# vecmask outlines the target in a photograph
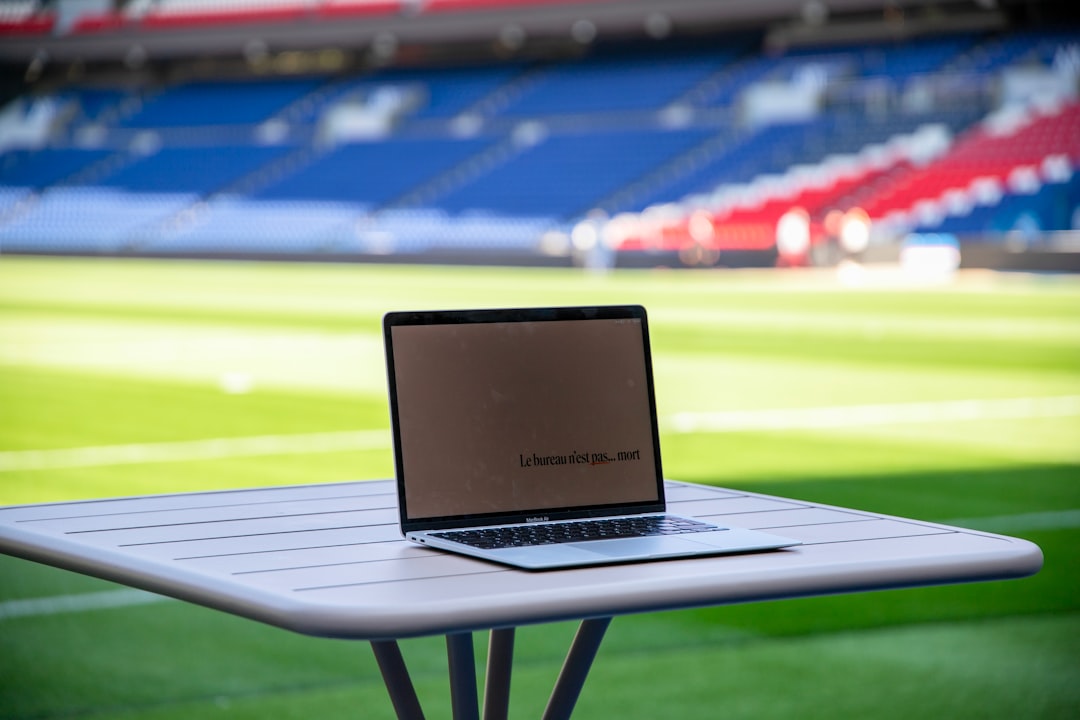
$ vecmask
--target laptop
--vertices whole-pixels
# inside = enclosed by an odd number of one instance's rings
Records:
[[[383,324],[401,531],[407,539],[426,546],[525,569],[536,570],[778,549],[798,544],[795,540],[757,531],[717,525],[667,513],[653,383],[647,317],[643,306],[612,306],[404,312],[388,313]]]

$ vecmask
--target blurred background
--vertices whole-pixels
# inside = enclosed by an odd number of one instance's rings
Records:
[[[20,253],[364,259],[646,266],[834,265],[847,259],[1020,269],[1076,269],[1080,147],[1080,36],[1068,2],[811,0],[620,2],[549,0],[65,0],[5,0],[0,7],[5,106],[0,121],[0,249]]]
[[[635,302],[649,308],[665,471],[672,477],[1024,536],[1043,547],[1046,568],[1027,580],[773,602],[617,619],[578,703],[576,718],[684,718],[1074,718],[1080,703],[1080,178],[1080,31],[1073,2],[801,0],[0,0],[0,504],[390,477],[392,471],[380,318],[399,309]],[[372,654],[363,645],[310,638],[0,555],[0,718],[393,717]],[[539,717],[575,627],[560,624],[520,630],[511,716]],[[445,648],[437,637],[402,644],[429,718],[449,717]]]

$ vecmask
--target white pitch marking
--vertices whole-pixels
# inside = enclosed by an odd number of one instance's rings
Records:
[[[105,591],[36,598],[11,600],[0,602],[0,621],[14,618],[43,616],[74,613],[94,610],[143,605],[170,600],[170,598],[136,589],[118,589]]]
[[[0,452],[0,472],[4,472],[180,461],[213,460],[234,457],[379,449],[390,448],[389,430],[368,430],[336,432],[204,439],[200,440],[58,449]]]
[[[838,429],[876,425],[1060,417],[1080,415],[1080,395],[1067,396],[863,405],[803,408],[676,413],[668,418],[668,430],[679,433],[713,433],[759,431],[814,430]]]
[[[944,521],[944,524],[997,533],[1014,533],[1030,531],[1074,529],[1080,527],[1080,508],[1071,510],[1036,512],[976,518],[963,518]]]

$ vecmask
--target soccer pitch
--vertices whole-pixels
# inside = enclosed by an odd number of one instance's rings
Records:
[[[1073,718],[1080,707],[1080,330],[1080,281],[1071,277],[965,275],[951,286],[907,286],[893,274],[871,273],[851,288],[822,273],[627,271],[599,277],[566,270],[33,259],[0,257],[0,504],[384,477],[392,475],[379,319],[386,310],[633,302],[649,308],[665,471],[672,478],[729,486],[1019,535],[1040,544],[1047,558],[1043,572],[1026,580],[805,599],[618,618],[609,632],[577,708],[575,718],[911,718]],[[370,651],[362,644],[312,639],[171,600],[156,600],[95,580],[0,555],[0,718],[391,718],[393,712]],[[560,624],[519,631],[511,717],[539,717],[575,626]],[[428,717],[449,717],[445,648],[437,637],[402,643]]]

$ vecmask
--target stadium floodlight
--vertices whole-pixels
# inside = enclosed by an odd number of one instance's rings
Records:
[[[601,231],[601,239],[608,247],[616,249],[622,246],[631,238],[641,236],[642,230],[638,215],[631,212],[625,212],[619,214],[603,223]]]
[[[715,236],[715,229],[711,214],[700,210],[693,213],[690,217],[688,224],[688,231],[691,238],[698,244],[705,245],[712,243]]]
[[[593,220],[585,219],[576,224],[571,233],[571,242],[576,251],[582,252],[586,252],[594,248],[597,244],[599,235],[596,224]]]
[[[778,221],[776,231],[776,243],[777,249],[781,255],[789,257],[801,256],[806,253],[810,245],[810,220],[809,215],[804,209],[796,207],[785,213]]]
[[[840,230],[839,241],[844,250],[853,255],[861,253],[866,250],[869,245],[871,234],[871,221],[869,216],[862,208],[853,208],[846,212],[840,222]]]

